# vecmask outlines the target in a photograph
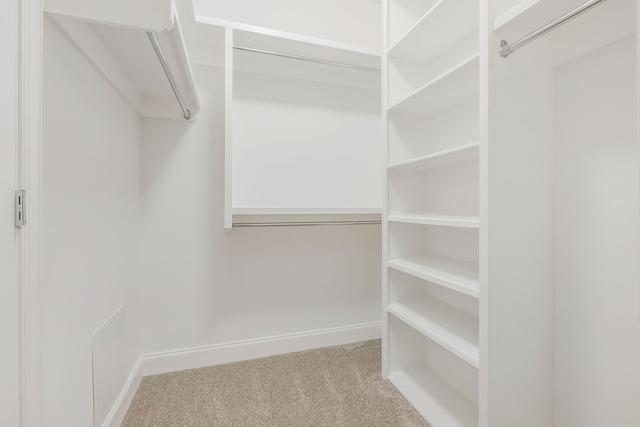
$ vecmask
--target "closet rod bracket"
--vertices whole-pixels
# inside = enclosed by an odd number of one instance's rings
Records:
[[[502,40],[500,44],[500,47],[499,52],[502,58],[506,58],[509,54],[513,53],[509,48],[509,44],[506,40]]]

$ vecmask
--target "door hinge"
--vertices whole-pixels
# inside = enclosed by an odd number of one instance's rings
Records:
[[[26,225],[26,190],[16,190],[15,195],[15,223],[16,227],[21,227]]]

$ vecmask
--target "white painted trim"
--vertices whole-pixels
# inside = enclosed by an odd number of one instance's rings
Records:
[[[388,179],[389,171],[387,167],[389,163],[388,120],[388,114],[389,98],[388,94],[389,80],[389,61],[388,48],[390,43],[389,36],[389,14],[390,0],[382,0],[382,22],[383,36],[381,73],[382,71],[381,88],[382,99],[381,108],[381,127],[383,148],[382,169],[382,222],[381,231],[382,235],[381,270],[382,281],[381,292],[382,340],[381,374],[386,380],[390,374],[389,351],[389,332],[387,307],[389,303],[389,275],[388,271],[389,251],[389,227],[388,223],[389,211],[389,188]]]
[[[234,44],[233,37],[233,29],[229,28],[225,28],[225,63],[224,67],[225,73],[224,77],[225,81],[225,173],[224,214],[224,228],[228,231],[232,231],[233,216],[232,201],[233,203],[232,190],[232,180],[233,176],[232,169],[233,163],[232,159],[233,137],[233,100],[234,84],[233,73],[234,55],[233,48]]]
[[[288,353],[330,346],[340,345],[381,338],[381,322],[376,322],[271,337],[259,339],[250,340],[144,355],[140,357],[129,376],[125,385],[104,423],[102,427],[119,427],[126,415],[127,411],[144,376],[154,375],[182,370],[235,362]]]
[[[363,324],[313,331],[215,345],[146,355],[142,359],[144,376],[152,375],[246,360],[329,346],[341,345],[356,342],[381,338],[381,322]]]
[[[126,413],[133,399],[142,380],[143,364],[143,356],[138,359],[121,392],[104,422],[103,427],[119,427],[122,423],[126,415]]]
[[[42,0],[26,0],[20,2],[20,26],[19,103],[18,107],[19,117],[18,131],[19,139],[18,184],[27,191],[28,202],[27,209],[28,223],[19,231],[19,262],[21,359],[20,374],[20,427],[38,427],[43,425],[42,415],[41,378],[40,271],[42,206],[41,202],[42,180],[42,55],[43,7]]]

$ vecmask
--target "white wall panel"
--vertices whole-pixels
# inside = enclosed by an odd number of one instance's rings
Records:
[[[633,36],[565,64],[557,69],[555,80],[556,164],[555,297],[555,425],[560,427],[631,426],[640,425],[640,364],[640,324],[638,320],[638,191],[636,79],[636,44]]]
[[[138,231],[140,223],[139,186],[140,117],[130,106],[64,37],[52,21],[46,19],[44,38],[44,84],[43,127],[44,135],[43,182],[42,303],[42,334],[43,416],[46,427],[93,426],[92,371],[92,333],[123,304],[129,304],[129,310],[135,313],[135,294],[138,283]],[[135,332],[132,328],[128,348],[128,373],[140,353],[133,344]]]

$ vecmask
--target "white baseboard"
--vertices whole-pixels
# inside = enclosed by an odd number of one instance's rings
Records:
[[[119,427],[122,423],[129,407],[141,382],[143,374],[143,361],[144,355],[138,359],[138,360],[131,372],[122,390],[110,412],[109,412],[103,425],[105,427]]]
[[[138,360],[117,400],[105,421],[103,427],[119,427],[123,420],[137,390],[144,376],[152,375],[246,360],[330,346],[340,345],[381,338],[381,322],[376,322],[363,324],[270,337],[174,351],[144,355]]]
[[[175,351],[147,355],[143,356],[143,376],[152,375],[246,360],[329,346],[339,345],[380,338],[381,334],[381,322],[371,323],[271,337]]]

